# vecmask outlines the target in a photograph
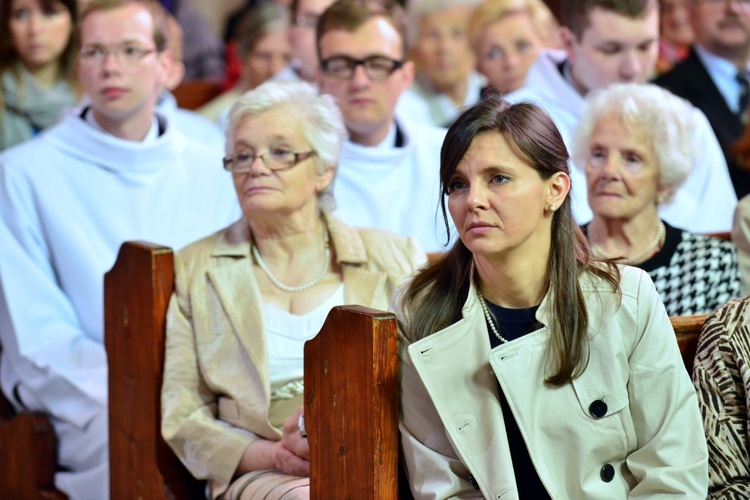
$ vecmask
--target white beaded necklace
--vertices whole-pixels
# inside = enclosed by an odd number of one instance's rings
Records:
[[[486,320],[489,325],[492,332],[498,340],[502,343],[508,343],[507,339],[501,336],[498,331],[489,311],[486,301],[481,292],[477,287],[477,295],[479,299],[481,307],[482,307],[484,314]]]
[[[619,263],[628,265],[641,263],[655,254],[663,244],[663,241],[666,235],[666,229],[664,223],[660,221],[659,231],[658,232],[656,238],[643,249],[635,255],[631,257],[618,259]],[[591,243],[591,250],[594,255],[602,259],[610,260],[614,260],[616,259],[601,248],[601,247],[590,239]]]
[[[298,286],[289,286],[282,283],[273,275],[264,262],[256,245],[253,243],[252,248],[252,252],[258,264],[272,283],[277,287],[288,292],[298,292],[312,287],[320,283],[329,270],[330,262],[330,257],[329,238],[327,228],[324,228],[324,262],[320,272],[312,281]]]

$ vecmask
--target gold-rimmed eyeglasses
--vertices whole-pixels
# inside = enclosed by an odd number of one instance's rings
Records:
[[[268,169],[275,171],[286,170],[291,168],[311,157],[317,153],[315,151],[297,152],[287,148],[275,147],[261,154],[254,154],[250,152],[240,152],[227,155],[223,159],[223,164],[225,169],[233,173],[244,173],[250,171],[252,166],[256,159],[260,158]]]

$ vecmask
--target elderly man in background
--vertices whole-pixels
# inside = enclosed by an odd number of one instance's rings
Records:
[[[468,26],[471,13],[478,0],[410,0],[407,4],[407,17],[409,25],[409,45],[416,68],[416,77],[408,92],[403,97],[399,108],[416,119],[446,128],[457,118],[462,108],[475,104],[479,99],[486,81],[475,69],[476,60],[469,41]]]
[[[146,0],[93,0],[82,14],[78,75],[91,103],[65,116],[61,123],[36,139],[4,152],[0,159],[0,319],[0,338],[3,347],[0,380],[4,394],[21,410],[47,413],[58,435],[58,469],[55,485],[72,499],[105,500],[109,495],[107,360],[103,342],[103,274],[113,265],[120,245],[127,240],[149,240],[178,248],[233,221],[241,214],[227,173],[221,170],[221,150],[210,149],[182,135],[167,117],[155,111],[156,100],[168,77],[172,57],[166,45],[166,14],[158,3]]]

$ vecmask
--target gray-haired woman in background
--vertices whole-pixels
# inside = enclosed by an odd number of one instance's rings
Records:
[[[615,259],[621,263],[640,267],[649,273],[670,316],[707,313],[741,293],[736,251],[730,242],[673,227],[659,218],[659,205],[670,200],[689,175],[694,155],[692,142],[693,110],[686,101],[654,85],[636,84],[617,84],[591,95],[576,137],[573,158],[576,165],[584,165],[588,184],[588,200],[594,216],[586,228],[593,253],[599,259]]]

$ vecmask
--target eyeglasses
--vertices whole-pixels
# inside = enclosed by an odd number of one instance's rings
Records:
[[[78,57],[80,62],[85,65],[90,66],[101,65],[110,54],[116,57],[120,63],[132,66],[137,65],[143,58],[152,53],[159,52],[156,48],[148,49],[132,43],[124,43],[108,47],[101,45],[91,45],[85,46],[80,49]]]
[[[279,147],[275,147],[262,154],[257,155],[249,153],[236,153],[228,155],[223,158],[223,164],[225,169],[233,173],[244,173],[250,171],[253,164],[257,158],[260,158],[268,169],[275,171],[287,170],[306,160],[317,153],[315,151],[297,152],[290,149]]]
[[[347,80],[353,77],[356,67],[362,65],[369,79],[378,80],[385,80],[392,74],[403,66],[405,62],[382,56],[375,55],[362,59],[356,59],[346,56],[335,56],[321,62],[321,68],[326,75],[332,78],[342,80]]]

